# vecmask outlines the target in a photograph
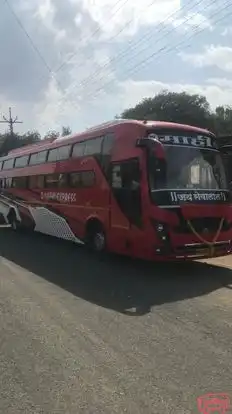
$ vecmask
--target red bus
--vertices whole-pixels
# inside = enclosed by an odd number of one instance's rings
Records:
[[[80,243],[84,243],[94,251],[101,252],[106,250],[144,259],[159,260],[191,259],[226,255],[231,252],[231,213],[228,187],[223,164],[216,142],[216,138],[211,132],[191,126],[157,121],[116,120],[87,130],[82,133],[66,137],[61,137],[49,142],[43,141],[37,144],[15,150],[0,159],[0,181],[1,187],[0,212],[15,231],[24,228]]]

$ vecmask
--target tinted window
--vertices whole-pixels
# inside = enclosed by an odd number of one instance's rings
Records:
[[[102,167],[106,175],[108,174],[112,151],[115,138],[114,134],[112,133],[107,135],[104,138],[102,148],[102,156],[101,161]]]
[[[19,167],[23,167],[27,165],[28,163],[29,155],[25,155],[27,156],[24,156],[16,158],[15,163],[15,168]]]
[[[32,188],[36,189],[43,188],[44,186],[44,176],[40,175],[38,176],[31,176],[30,175],[28,184],[29,188],[34,189]]]
[[[9,159],[5,161],[4,160],[3,166],[3,170],[8,169],[9,169],[13,168],[14,162],[14,158],[10,159]]]
[[[8,188],[12,186],[12,178],[6,178],[5,181],[5,187]]]
[[[55,188],[66,187],[67,185],[67,178],[66,174],[50,174],[45,177],[45,184],[46,188]]]
[[[73,148],[72,157],[80,157],[84,155],[85,149],[85,142],[82,142],[75,144]]]
[[[110,155],[112,152],[113,146],[115,139],[115,137],[113,133],[109,133],[111,134],[107,134],[104,138],[102,149],[102,153],[105,155]]]
[[[136,159],[130,159],[130,160],[114,163],[112,166],[112,178],[111,176],[112,189],[114,196],[121,210],[125,215],[128,218],[129,222],[139,227],[143,226],[142,225],[142,205],[141,201],[140,180],[140,174],[139,161]]]
[[[93,171],[84,171],[86,172],[81,172],[81,176],[82,186],[85,187],[90,187],[94,185],[95,183],[95,175]]]
[[[52,162],[57,161],[68,159],[70,155],[71,145],[66,145],[68,146],[65,146],[53,149],[49,151],[48,158],[48,162]]]
[[[69,182],[71,187],[75,188],[86,187],[90,187],[94,185],[95,183],[95,175],[93,171],[83,171],[81,172],[76,172],[70,173],[70,175]]]
[[[12,187],[17,188],[26,188],[27,186],[27,177],[14,177],[12,180]]]
[[[116,189],[121,188],[129,190],[137,190],[140,186],[140,175],[139,164],[137,160],[128,160],[128,161],[120,163],[114,164],[112,167],[112,188]]]
[[[41,163],[45,163],[46,161],[47,155],[47,151],[41,151],[37,153],[31,155],[29,164],[32,165],[40,164]]]
[[[102,145],[103,137],[98,137],[100,138],[96,138],[86,141],[86,147],[85,145],[84,155],[100,155],[101,153],[101,149]]]
[[[120,164],[118,165],[114,165],[112,168],[112,187],[115,188],[122,188],[122,175],[121,166]]]
[[[81,173],[79,172],[72,172],[74,173],[70,173],[69,179],[69,183],[71,187],[77,188],[81,187]]]

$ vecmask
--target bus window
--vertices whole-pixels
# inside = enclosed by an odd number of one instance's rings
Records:
[[[116,188],[122,188],[122,181],[121,166],[119,165],[114,165],[112,169],[112,188],[118,189]]]
[[[29,188],[33,189],[44,188],[44,176],[40,175],[38,176],[31,176],[30,175],[28,184]]]
[[[71,187],[74,188],[80,188],[81,186],[81,176],[80,172],[72,172],[74,173],[70,173],[69,178],[69,182]]]
[[[30,155],[26,155],[26,156],[19,157],[15,159],[15,168],[18,168],[26,166],[28,164],[29,156]]]
[[[12,178],[6,178],[5,181],[5,188],[9,188],[12,187]]]
[[[70,177],[69,179],[70,185],[72,188],[76,188],[91,187],[95,184],[95,175],[93,171],[84,171],[80,172],[74,172],[70,173]]]
[[[113,146],[115,139],[115,137],[113,133],[108,133],[104,138],[102,149],[102,153],[105,155],[110,155],[112,152]]]
[[[70,157],[71,145],[68,145],[60,147],[56,150],[58,150],[58,159],[56,160],[65,160],[69,158]]]
[[[94,186],[95,182],[95,175],[93,171],[83,171],[85,172],[81,172],[81,176],[82,186],[85,187],[90,187]]]
[[[67,185],[67,178],[66,174],[50,174],[46,176],[45,177],[45,187],[48,188],[59,188],[66,187]]]
[[[115,164],[113,165],[112,174],[112,187],[115,188],[121,188],[125,189],[134,190],[138,189],[140,186],[140,177],[139,164],[137,160],[128,160],[128,161],[120,163]]]
[[[68,145],[56,148],[55,148],[49,151],[48,156],[48,162],[52,162],[64,160],[69,158],[71,149],[71,145]]]
[[[112,164],[111,177],[111,184],[113,191],[115,197],[117,201],[119,206],[126,216],[131,223],[139,227],[141,226],[142,220],[141,201],[140,178],[140,174],[139,161],[136,159],[129,160],[115,163]]]
[[[101,153],[101,149],[102,145],[103,137],[97,137],[99,138],[90,139],[92,140],[87,140],[86,143],[84,151],[84,155],[88,156],[89,155],[100,155]]]
[[[85,144],[86,146],[85,142],[82,142],[75,144],[73,148],[72,157],[82,157],[84,154],[85,148]]]
[[[103,170],[106,175],[108,174],[111,158],[112,151],[114,142],[115,141],[115,137],[113,133],[110,133],[104,137],[102,147],[102,156],[101,161]]]
[[[10,185],[14,188],[19,188],[24,189],[22,188],[27,188],[27,177],[15,177],[12,180],[12,184]]]
[[[31,154],[30,161],[29,160],[29,165],[35,165],[43,163],[45,163],[47,158],[47,152],[49,151],[45,150],[43,151],[41,151],[37,153]]]
[[[14,167],[14,160],[16,159],[12,158],[10,159],[9,159],[5,161],[4,160],[3,166],[3,170],[10,169]]]

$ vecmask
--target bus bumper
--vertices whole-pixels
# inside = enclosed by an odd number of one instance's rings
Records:
[[[226,241],[221,241],[215,242],[212,246],[208,246],[202,243],[198,243],[196,242],[183,244],[175,246],[160,246],[155,249],[155,255],[157,258],[157,260],[192,260],[206,258],[219,257],[228,255],[232,253],[232,243],[231,239]]]

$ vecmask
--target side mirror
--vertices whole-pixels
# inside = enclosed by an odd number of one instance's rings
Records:
[[[158,139],[157,135],[155,134],[151,134],[147,137],[141,138],[138,139],[136,143],[136,147],[142,148],[146,148],[150,150],[155,156],[159,158],[163,158],[164,156],[164,150],[163,145]]]

